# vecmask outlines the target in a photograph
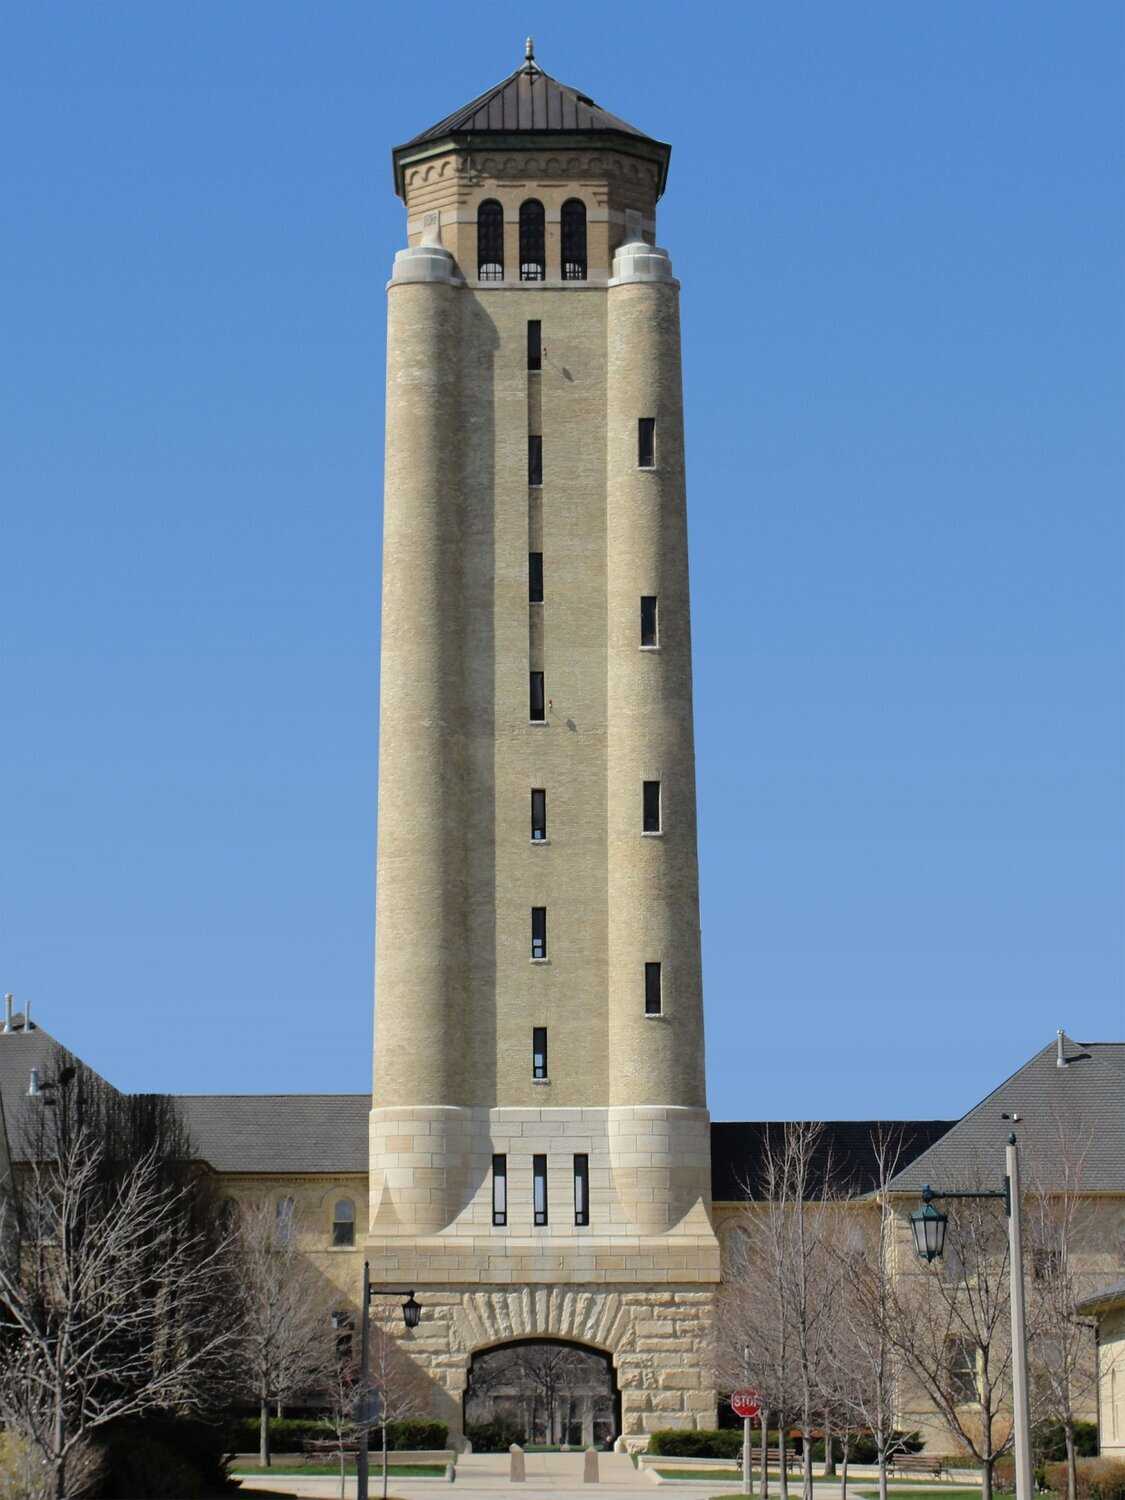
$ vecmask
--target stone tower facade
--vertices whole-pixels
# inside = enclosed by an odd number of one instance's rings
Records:
[[[434,1409],[458,1432],[473,1353],[527,1336],[573,1340],[611,1355],[627,1439],[656,1427],[714,1422],[705,1354],[719,1258],[710,1215],[710,1144],[704,1073],[678,283],[654,232],[670,151],[540,70],[529,58],[503,83],[394,152],[395,187],[406,204],[408,247],[397,254],[389,287],[376,956],[376,1033],[367,1250],[374,1282],[414,1286],[426,1312],[408,1347],[434,1379]]]

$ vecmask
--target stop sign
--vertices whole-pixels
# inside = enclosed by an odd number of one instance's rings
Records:
[[[752,1388],[743,1388],[732,1393],[730,1403],[733,1410],[737,1415],[743,1418],[755,1419],[760,1415],[762,1407],[760,1392]]]

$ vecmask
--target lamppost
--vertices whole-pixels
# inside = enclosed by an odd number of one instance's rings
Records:
[[[369,1389],[370,1367],[370,1304],[373,1296],[396,1296],[402,1294],[389,1288],[378,1288],[371,1285],[369,1263],[365,1260],[363,1268],[360,1393],[356,1413],[360,1428],[357,1462],[357,1500],[368,1500],[368,1471],[369,1425],[379,1413],[374,1407]],[[405,1327],[409,1330],[418,1326],[422,1310],[411,1289],[402,1305],[402,1314]]]
[[[998,1190],[934,1192],[928,1184],[922,1189],[923,1206],[909,1215],[916,1253],[929,1264],[943,1254],[948,1216],[932,1206],[936,1200],[997,1198],[1004,1201],[1009,1233],[1009,1265],[1013,1386],[1014,1453],[1017,1500],[1032,1500],[1032,1481],[1024,1284],[1022,1250],[1021,1197],[1017,1137],[1011,1133],[1006,1146],[1006,1174],[1003,1188]]]

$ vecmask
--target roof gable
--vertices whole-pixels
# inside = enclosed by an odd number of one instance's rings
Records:
[[[1125,1192],[1125,1042],[1077,1043],[1062,1038],[1063,1067],[1058,1065],[1059,1043],[1046,1046],[956,1123],[951,1130],[897,1175],[891,1185],[895,1192],[918,1192],[928,1182],[937,1190],[993,1175],[1003,1177],[1003,1147],[1014,1126],[1022,1147],[1025,1179],[1032,1185],[1040,1169],[1049,1186],[1051,1167],[1064,1149],[1075,1166],[1075,1183],[1082,1192]]]

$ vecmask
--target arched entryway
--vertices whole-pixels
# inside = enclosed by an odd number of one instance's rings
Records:
[[[502,1424],[513,1432],[512,1440],[531,1446],[610,1447],[621,1429],[620,1396],[610,1355],[590,1346],[559,1339],[524,1339],[493,1346],[472,1355],[464,1399],[465,1430],[489,1424]]]

